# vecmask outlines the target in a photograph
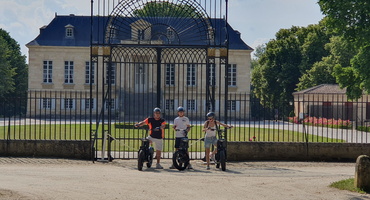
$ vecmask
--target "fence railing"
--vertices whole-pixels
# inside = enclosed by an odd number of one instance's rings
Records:
[[[370,114],[370,104],[366,101],[340,101],[339,97],[336,101],[309,99],[300,99],[285,106],[276,106],[276,108],[265,108],[258,100],[250,98],[249,94],[229,94],[227,104],[222,101],[217,101],[215,111],[218,120],[223,121],[235,127],[228,131],[228,141],[241,141],[256,142],[260,141],[281,142],[323,142],[346,143],[370,143],[370,122],[368,118]],[[2,100],[0,108],[0,139],[11,140],[90,140],[92,134],[96,138],[98,149],[104,134],[96,127],[98,123],[102,126],[110,126],[103,122],[98,122],[99,113],[105,106],[104,102],[91,98],[89,92],[60,92],[52,91],[48,92],[30,91],[26,96]],[[136,130],[125,125],[134,123],[150,115],[152,110],[131,117],[124,114],[124,104],[114,106],[112,130],[111,136],[118,140],[112,143],[112,149],[123,151],[133,151],[140,142],[136,139],[142,136]],[[198,141],[205,134],[201,131],[205,118],[199,117],[199,112],[205,117],[206,111],[201,110],[198,112],[194,109],[186,113],[194,127],[190,136],[194,143],[192,151],[203,151],[203,143]],[[163,114],[170,125],[176,115],[176,107],[172,110],[164,110]],[[173,151],[173,132],[170,127],[167,131],[168,151]]]

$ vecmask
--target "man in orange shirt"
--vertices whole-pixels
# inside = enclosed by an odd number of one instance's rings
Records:
[[[161,117],[161,109],[156,107],[153,111],[153,117],[146,118],[146,119],[136,124],[135,123],[135,127],[144,126],[142,125],[147,125],[149,126],[150,134],[148,138],[151,142],[155,144],[156,154],[157,163],[156,165],[156,169],[163,169],[163,168],[160,164],[161,153],[163,148],[163,145],[164,131],[166,123],[164,119],[162,118]]]

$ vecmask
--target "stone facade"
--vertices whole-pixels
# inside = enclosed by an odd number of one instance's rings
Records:
[[[99,99],[102,95],[102,90],[108,88],[104,81],[105,68],[101,58],[98,63],[93,64],[94,68],[94,83],[92,84],[93,100],[90,100],[89,70],[91,70],[90,65],[90,46],[78,45],[77,36],[73,40],[76,45],[70,44],[69,37],[61,39],[67,41],[59,45],[45,44],[40,44],[38,38],[44,34],[47,34],[46,30],[49,27],[43,27],[40,31],[40,36],[26,46],[29,48],[29,88],[28,115],[39,115],[88,114],[91,106],[93,114],[100,110],[104,105]],[[251,64],[251,48],[245,49],[231,49],[229,51],[229,64],[236,68],[236,81],[235,85],[228,87],[229,96],[233,96],[234,103],[232,112],[237,112],[242,111],[247,117],[249,113],[250,76]],[[167,100],[173,100],[175,107],[188,104],[182,94],[187,90],[197,95],[193,99],[197,102],[195,112],[204,115],[206,95],[204,92],[197,93],[197,88],[206,86],[206,69],[205,64],[200,64],[196,69],[196,77],[197,87],[181,87],[166,85],[166,64],[173,62],[176,63],[179,61],[163,61],[162,68],[162,80],[161,84],[165,90],[173,91],[170,96],[162,95],[163,106],[164,108]],[[135,83],[137,76],[136,72],[131,69],[135,68],[135,63],[123,63],[120,57],[115,57],[111,59],[115,66],[115,80],[121,83],[115,83],[112,99],[116,101],[114,109],[125,106],[119,98],[121,94],[116,91],[121,90],[124,84],[129,86],[123,89],[127,92],[151,93],[155,91],[157,86],[155,78],[146,74],[144,75],[148,81],[144,90],[136,87]],[[156,60],[145,54],[132,60],[138,59],[143,66],[147,68],[148,73],[157,73],[155,61]],[[225,99],[225,86],[220,84],[222,81],[216,80],[217,83],[215,87],[218,97],[216,101],[216,107],[223,107],[218,105]],[[186,85],[186,70],[184,73],[175,75],[176,83],[181,86]],[[216,73],[216,79],[220,77],[225,77],[225,73],[224,69],[220,70],[220,63],[216,61],[215,65]],[[67,26],[60,24],[67,29],[73,29],[78,34],[78,27],[71,21]],[[104,49],[101,47],[98,49],[93,49],[100,55],[104,54]],[[175,53],[180,54],[187,54],[180,49]],[[216,57],[220,55],[220,49],[215,50]],[[180,67],[186,67],[186,62],[182,62]],[[218,111],[222,114],[223,108]],[[78,18],[76,15],[71,18]],[[98,88],[100,92],[96,92]]]

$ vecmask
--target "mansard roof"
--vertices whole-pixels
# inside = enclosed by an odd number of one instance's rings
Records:
[[[50,22],[50,24],[41,28],[40,29],[40,34],[33,40],[26,45],[29,46],[67,46],[86,47],[90,46],[91,20],[91,16],[82,16],[70,15],[66,16],[58,15]],[[244,42],[241,38],[239,32],[235,30],[228,24],[227,27],[229,35],[230,45],[230,49],[243,50],[254,50]],[[92,38],[93,36],[93,43],[103,43],[104,39],[104,32],[105,28],[102,24],[106,24],[109,19],[108,17],[101,17],[95,16],[92,17],[94,26],[93,25],[93,29],[97,29],[97,24],[100,24],[99,28],[104,30],[93,31]],[[220,43],[220,38],[225,38],[225,28],[225,21],[222,19],[210,19],[216,34],[215,43]],[[73,37],[66,37],[66,26],[73,27]],[[189,43],[185,45],[205,45],[198,42],[196,42],[197,44]],[[174,21],[164,18],[160,19],[156,18],[157,22],[159,20]],[[146,18],[147,22],[151,23],[151,18]],[[132,35],[125,35],[126,39],[130,38]],[[199,32],[194,31],[194,35]],[[130,23],[125,25],[130,26]],[[197,35],[193,36],[197,38]],[[134,19],[129,20],[133,21]]]

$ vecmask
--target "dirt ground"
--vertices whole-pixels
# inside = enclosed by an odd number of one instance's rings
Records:
[[[351,200],[370,199],[370,195],[366,195],[339,190],[328,187],[330,183],[355,176],[355,163],[326,163],[304,162],[232,162],[227,164],[227,171],[222,171],[212,166],[211,170],[206,170],[202,161],[198,160],[191,161],[195,170],[178,171],[169,169],[172,160],[162,160],[162,165],[166,168],[161,170],[143,168],[141,172],[136,169],[137,160],[115,160],[111,163],[107,163],[76,160],[28,158],[8,158],[0,157],[0,199],[115,199],[159,199],[163,200],[170,199],[250,199],[255,200],[274,199],[278,200],[293,199],[300,199]]]

